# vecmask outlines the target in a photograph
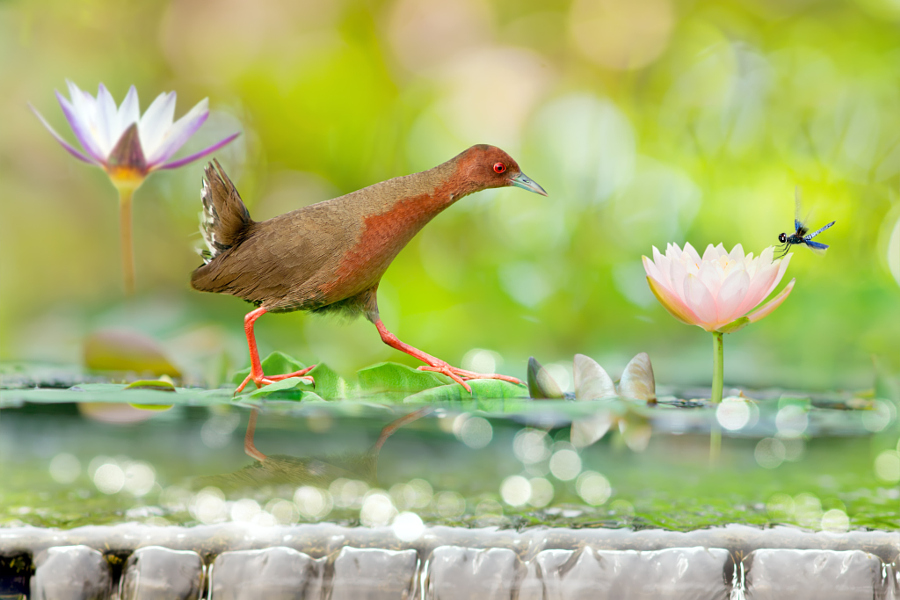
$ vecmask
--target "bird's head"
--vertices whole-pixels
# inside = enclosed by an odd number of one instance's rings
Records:
[[[515,160],[504,151],[494,146],[483,144],[479,144],[471,147],[461,155],[459,168],[464,174],[467,181],[478,189],[485,189],[509,186],[516,186],[546,196],[548,195],[543,188],[524,174]]]

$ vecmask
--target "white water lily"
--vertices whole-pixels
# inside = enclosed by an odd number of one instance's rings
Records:
[[[201,158],[223,147],[239,136],[239,131],[200,151],[183,158],[172,160],[174,155],[202,125],[209,118],[208,99],[203,99],[178,121],[174,121],[176,92],[161,93],[150,105],[144,114],[140,114],[138,95],[135,87],[131,86],[122,103],[118,108],[112,96],[101,82],[96,98],[68,80],[69,99],[56,92],[61,108],[82,150],[63,139],[32,105],[32,111],[58,142],[71,154],[80,160],[103,168],[120,194],[122,255],[126,291],[132,294],[134,289],[133,260],[131,246],[131,196],[151,171],[179,167]]]
[[[209,117],[208,99],[203,99],[178,121],[174,121],[176,92],[161,93],[141,116],[136,88],[132,85],[118,109],[111,94],[101,82],[96,98],[68,80],[70,99],[56,93],[64,114],[83,150],[79,151],[56,132],[36,109],[32,108],[42,123],[65,149],[76,158],[104,168],[116,184],[116,178],[141,179],[154,170],[177,168],[203,157],[226,145],[240,134],[235,133],[197,153],[175,160],[170,160]]]

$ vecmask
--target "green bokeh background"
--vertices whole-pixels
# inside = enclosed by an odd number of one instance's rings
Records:
[[[241,322],[249,306],[234,298],[192,292],[187,281],[197,265],[200,163],[152,175],[134,197],[138,296],[129,300],[121,293],[116,194],[101,170],[79,163],[62,150],[27,109],[29,101],[72,140],[52,91],[64,91],[67,78],[93,93],[102,81],[120,102],[131,83],[137,86],[143,109],[160,91],[178,91],[177,117],[208,96],[212,117],[182,153],[194,151],[238,129],[244,134],[219,154],[257,220],[443,162],[475,142],[504,147],[551,196],[544,198],[512,188],[467,197],[434,220],[396,259],[379,288],[383,319],[401,339],[457,364],[475,347],[499,353],[502,372],[523,376],[529,354],[548,364],[569,365],[574,352],[589,354],[616,376],[634,353],[648,351],[660,383],[708,383],[712,348],[709,334],[674,321],[647,290],[640,257],[669,242],[735,245],[758,254],[792,223],[794,186],[800,184],[815,227],[835,218],[838,224],[819,239],[833,247],[824,258],[798,249],[787,274],[798,282],[789,299],[768,318],[726,339],[726,384],[828,389],[871,386],[873,354],[896,369],[900,357],[900,8],[890,1],[732,0],[723,2],[656,0],[547,2],[499,0],[132,2],[0,1],[0,359],[79,363],[83,337],[103,327],[130,327],[157,337],[182,367],[215,383],[224,371],[247,364]],[[416,363],[382,345],[372,324],[297,314],[265,316],[257,327],[262,353],[278,348],[306,362],[324,361],[345,374],[382,359]]]

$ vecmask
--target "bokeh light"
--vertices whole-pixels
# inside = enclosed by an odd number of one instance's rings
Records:
[[[365,495],[360,511],[360,520],[363,525],[371,527],[376,527],[388,525],[397,516],[398,512],[394,506],[389,495],[381,490],[372,490]]]
[[[730,397],[725,397],[716,409],[716,418],[719,424],[725,429],[732,431],[740,430],[749,424],[751,416],[750,402],[742,398]]]
[[[781,465],[785,458],[786,453],[784,444],[780,439],[774,438],[764,438],[757,443],[754,452],[754,456],[758,465],[764,468],[773,469]]]
[[[94,473],[93,478],[94,483],[98,490],[105,494],[114,494],[120,492],[123,488],[125,484],[125,474],[122,468],[114,462],[106,462],[97,467]]]
[[[509,505],[516,507],[524,505],[530,501],[532,494],[532,488],[529,480],[519,475],[512,475],[503,480],[500,487],[500,494],[504,502]]]
[[[606,477],[599,473],[592,471],[585,471],[580,475],[576,481],[576,488],[579,495],[584,501],[593,506],[598,506],[603,504],[608,500],[611,495],[612,491],[610,483]]]
[[[208,486],[199,491],[193,498],[189,507],[190,514],[196,519],[204,524],[212,524],[224,521],[228,515],[226,502],[224,493],[219,488],[212,486]]]
[[[466,509],[466,502],[462,495],[453,491],[442,491],[435,495],[434,504],[437,511],[443,518],[457,518],[463,515]]]
[[[480,417],[463,414],[458,417],[459,426],[454,425],[454,430],[459,440],[469,447],[475,449],[485,448],[491,441],[493,434],[493,428],[488,420]]]
[[[328,491],[310,486],[301,486],[295,492],[293,498],[294,502],[301,516],[306,519],[313,520],[324,518],[331,512],[333,505],[333,495]]]
[[[79,476],[81,472],[81,463],[75,456],[69,453],[64,452],[56,455],[51,460],[49,464],[49,473],[53,480],[62,484],[68,484],[74,482]]]
[[[821,530],[835,533],[846,533],[849,529],[850,523],[849,518],[845,511],[838,509],[829,509],[823,513],[821,521]]]
[[[562,481],[566,481],[574,479],[581,472],[582,466],[582,462],[580,456],[574,449],[564,447],[554,451],[550,459],[549,466],[551,472],[553,476]]]
[[[391,527],[395,536],[400,540],[406,542],[412,542],[420,538],[425,531],[425,525],[422,519],[416,513],[404,511],[398,514],[394,519]]]
[[[875,457],[874,466],[875,472],[879,479],[889,483],[896,483],[900,482],[900,452],[893,450],[884,450]]]

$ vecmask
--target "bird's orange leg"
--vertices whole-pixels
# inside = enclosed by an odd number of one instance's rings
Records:
[[[255,321],[267,311],[263,306],[245,315],[244,327],[248,344],[251,366],[251,372],[238,387],[234,393],[239,394],[251,380],[260,388],[266,385],[292,377],[301,377],[310,385],[314,384],[313,378],[305,375],[315,367],[314,365],[292,373],[268,376],[263,373],[255,339],[254,328]]]
[[[521,385],[521,381],[513,377],[496,374],[481,374],[454,367],[443,361],[399,340],[395,335],[388,331],[380,319],[376,319],[375,324],[384,343],[394,348],[426,363],[426,365],[418,367],[419,370],[436,372],[446,375],[461,385],[471,393],[471,388],[465,381],[475,379],[497,379]]]

